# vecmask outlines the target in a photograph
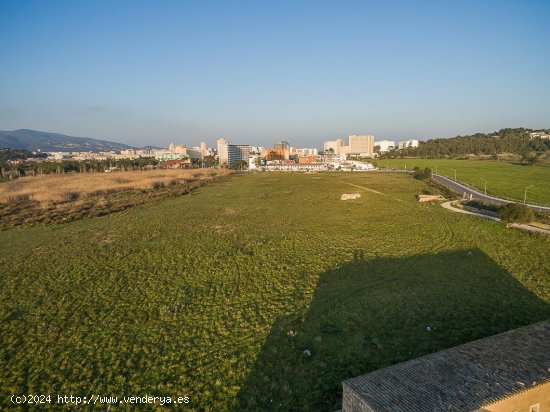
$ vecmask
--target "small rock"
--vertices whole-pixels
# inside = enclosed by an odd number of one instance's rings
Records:
[[[311,351],[307,349],[302,352],[307,356],[311,356]]]
[[[359,198],[362,196],[358,193],[353,193],[351,194],[342,194],[340,200],[354,200]]]

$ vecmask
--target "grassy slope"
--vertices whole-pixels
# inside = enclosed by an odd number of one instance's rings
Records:
[[[378,161],[379,167],[393,167],[404,168],[406,164],[408,169],[418,166],[422,168],[429,167],[435,174],[437,164],[438,174],[453,178],[455,173],[453,169],[457,170],[457,180],[475,187],[484,192],[484,183],[483,178],[487,180],[487,194],[523,201],[525,187],[529,185],[535,185],[528,189],[527,200],[544,205],[550,205],[550,166],[526,166],[498,161],[455,160],[437,159],[392,159]]]
[[[0,405],[6,406],[8,393],[27,393],[190,396],[192,410],[334,410],[339,408],[341,380],[387,365],[549,317],[548,239],[510,230],[497,223],[451,213],[435,205],[415,203],[412,195],[420,191],[424,184],[404,175],[364,174],[265,174],[234,176],[230,181],[198,189],[197,194],[136,208],[122,213],[56,226],[11,229],[0,234]],[[361,192],[361,200],[346,202],[338,200],[342,193]],[[385,196],[348,186],[345,181],[384,192]],[[298,332],[294,338],[287,335],[290,330]],[[302,354],[308,348],[313,356]]]

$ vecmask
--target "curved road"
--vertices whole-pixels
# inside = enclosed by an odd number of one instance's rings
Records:
[[[506,200],[486,195],[485,195],[444,176],[433,174],[432,177],[434,180],[448,187],[455,192],[461,196],[465,192],[468,196],[471,194],[473,199],[477,199],[482,201],[494,203],[498,205],[504,205],[513,202]],[[539,206],[535,205],[527,204],[533,211],[546,213],[550,212],[550,207]]]

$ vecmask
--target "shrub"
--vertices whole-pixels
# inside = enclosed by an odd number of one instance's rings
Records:
[[[414,174],[415,179],[422,180],[424,180],[432,177],[432,173],[431,169],[426,167],[423,171],[420,171],[420,169],[415,168],[415,176]]]
[[[503,221],[513,223],[528,223],[534,220],[534,215],[531,209],[527,206],[523,204],[514,203],[510,203],[500,209],[498,213]]]

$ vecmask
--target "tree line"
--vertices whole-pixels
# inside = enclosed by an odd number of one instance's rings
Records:
[[[101,172],[114,167],[120,170],[139,170],[157,165],[160,162],[152,157],[147,157],[132,159],[120,159],[88,160],[82,161],[72,160],[52,161],[32,160],[38,157],[32,153],[31,156],[24,157],[26,153],[12,153],[8,155],[5,149],[0,149],[0,177],[6,178],[10,176],[15,177],[20,176],[40,174],[82,173],[91,172]],[[23,162],[13,162],[13,160],[24,160],[29,159]]]
[[[519,155],[527,160],[528,158],[550,150],[550,139],[531,138],[530,133],[534,130],[523,128],[507,128],[491,133],[477,133],[472,135],[458,136],[451,138],[444,138],[432,139],[420,142],[418,147],[410,147],[399,150],[395,149],[381,155],[381,158],[410,157],[434,158],[463,156],[468,154],[479,155],[487,155],[496,157],[499,153],[510,153]],[[550,129],[545,132],[550,134]]]

